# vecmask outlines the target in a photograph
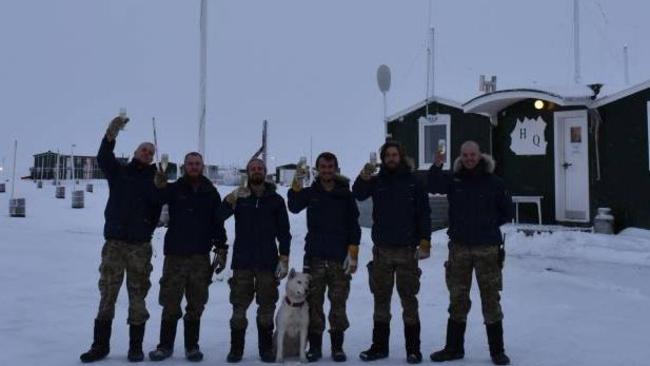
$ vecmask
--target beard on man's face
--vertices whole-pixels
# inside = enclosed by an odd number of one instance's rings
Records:
[[[394,171],[398,169],[399,163],[398,161],[391,160],[387,160],[384,164],[384,166],[390,171]]]
[[[264,175],[260,173],[252,173],[249,178],[249,182],[252,184],[258,185],[263,183],[264,181]]]

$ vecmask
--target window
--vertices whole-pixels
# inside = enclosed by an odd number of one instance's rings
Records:
[[[450,135],[450,124],[451,120],[450,115],[444,114],[430,115],[426,117],[420,117],[418,121],[419,127],[418,139],[419,163],[419,170],[429,169],[433,162],[435,154],[440,146],[444,146],[446,154],[446,161],[442,169],[450,169],[450,150],[451,146]]]

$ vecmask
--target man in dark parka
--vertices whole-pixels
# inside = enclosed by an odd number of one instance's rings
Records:
[[[373,202],[373,216],[372,239],[374,244],[373,251],[373,260],[368,266],[369,272],[370,290],[374,296],[374,317],[373,338],[371,347],[359,355],[363,361],[371,361],[388,357],[391,313],[390,308],[392,294],[395,284],[402,303],[406,354],[408,363],[420,363],[422,358],[420,350],[420,324],[417,295],[419,291],[421,271],[418,266],[418,260],[429,257],[430,251],[431,222],[428,195],[424,187],[416,178],[407,162],[407,157],[401,145],[395,142],[386,142],[380,150],[381,166],[379,173],[374,176],[375,167],[367,163],[352,187],[356,198],[361,201],[372,198]]]
[[[445,264],[447,286],[450,294],[449,317],[447,327],[446,347],[430,356],[433,361],[440,362],[464,358],[464,338],[467,316],[471,307],[470,294],[473,270],[475,271],[481,298],[483,314],[486,327],[490,352],[493,363],[499,365],[507,365],[510,361],[504,350],[502,321],[503,317],[500,302],[500,292],[502,288],[503,238],[499,227],[512,219],[512,202],[502,180],[494,174],[495,164],[491,156],[481,153],[479,145],[472,141],[466,141],[461,148],[461,156],[454,162],[451,173],[441,170],[445,159],[443,152],[438,152],[429,173],[429,193],[446,194],[449,202],[449,257]]]
[[[129,312],[128,319],[130,339],[128,355],[129,361],[142,361],[144,357],[142,346],[146,321],[150,318],[146,307],[145,298],[151,286],[149,278],[152,270],[151,259],[152,254],[151,237],[160,217],[161,207],[154,184],[155,167],[152,163],[155,150],[154,144],[142,142],[134,153],[133,159],[126,165],[122,165],[116,158],[113,152],[117,135],[128,121],[127,117],[119,116],[112,120],[101,143],[97,158],[98,163],[108,182],[109,195],[104,214],[105,218],[104,233],[105,241],[101,256],[99,288],[101,297],[94,328],[94,340],[90,350],[80,356],[81,362],[94,362],[108,356],[112,322],[114,315],[116,301],[125,276],[129,300]]]

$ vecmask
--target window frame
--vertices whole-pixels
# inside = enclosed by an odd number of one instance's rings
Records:
[[[425,127],[432,126],[446,126],[446,160],[442,168],[444,170],[449,170],[451,166],[451,158],[450,154],[451,148],[451,115],[447,114],[437,114],[435,115],[428,115],[425,117],[420,117],[418,120],[418,170],[427,170],[431,167],[432,163],[425,163],[425,137],[424,135]]]

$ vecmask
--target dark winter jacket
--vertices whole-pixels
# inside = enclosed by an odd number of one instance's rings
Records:
[[[115,157],[114,153],[115,141],[109,142],[105,137],[101,143],[97,158],[99,166],[108,180],[109,190],[109,196],[104,213],[105,217],[104,235],[106,239],[111,239],[138,242],[146,242],[150,241],[159,219],[161,210],[161,206],[157,196],[157,191],[153,181],[155,170],[154,165],[144,166],[134,160],[126,165],[121,164]]]
[[[199,176],[199,183],[196,190],[185,175],[161,190],[161,201],[169,205],[169,220],[168,229],[165,236],[164,255],[188,255],[207,254],[213,246],[224,247],[227,239],[226,234],[220,212],[221,198],[217,190],[209,180],[203,176]]]
[[[477,167],[469,171],[462,166],[459,158],[454,162],[453,173],[442,171],[440,167],[432,166],[429,172],[428,188],[430,193],[446,194],[449,204],[449,225],[448,234],[451,241],[463,245],[498,245],[502,243],[501,225],[512,220],[512,202],[502,180],[493,173],[495,165],[493,159],[488,155],[484,155]]]
[[[372,197],[373,203],[373,216],[372,239],[376,246],[407,246],[416,247],[422,239],[430,240],[431,232],[430,207],[427,193],[407,165],[403,164],[392,174],[383,165],[378,175],[366,182],[358,176],[353,186],[353,192],[356,199],[362,201]]]
[[[231,205],[224,200],[221,209],[224,221],[234,214],[235,220],[235,235],[231,268],[238,270],[275,271],[278,261],[278,241],[279,243],[279,255],[289,255],[291,239],[290,229],[287,210],[284,199],[276,192],[276,187],[271,183],[265,183],[265,190],[260,198],[253,193],[248,197],[238,197],[234,211]]]
[[[361,232],[358,222],[359,211],[355,200],[350,190],[348,181],[341,179],[335,180],[335,188],[331,191],[326,191],[318,179],[312,185],[297,192],[289,189],[288,196],[288,208],[293,213],[297,213],[307,208],[307,222],[308,232],[305,238],[305,255],[326,260],[343,262],[347,258],[347,245],[359,245]]]

